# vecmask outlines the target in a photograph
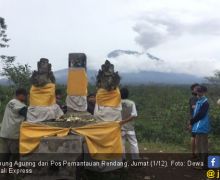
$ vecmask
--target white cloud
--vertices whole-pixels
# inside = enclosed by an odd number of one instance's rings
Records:
[[[110,0],[79,0],[67,0],[63,1],[57,0],[24,0],[16,1],[0,0],[0,8],[1,16],[5,17],[8,25],[8,34],[11,39],[10,44],[10,48],[4,53],[17,56],[17,61],[27,63],[36,68],[36,63],[40,57],[46,57],[50,59],[54,70],[65,68],[67,67],[68,53],[73,52],[85,52],[88,57],[88,66],[98,70],[109,52],[115,49],[124,49],[148,52],[164,60],[162,64],[155,63],[147,60],[144,56],[122,56],[112,61],[120,71],[124,71],[157,70],[163,72],[180,72],[205,76],[213,73],[214,70],[220,68],[219,62],[220,58],[219,44],[220,40],[220,0]]]
[[[150,59],[145,54],[137,56],[135,55],[122,55],[116,58],[110,60],[115,66],[116,70],[118,70],[121,72],[133,72],[148,71],[169,72],[190,74],[193,75],[203,77],[210,76],[218,67],[220,70],[220,61],[213,59],[208,59],[204,58],[199,60],[197,59],[189,58],[184,61],[176,62],[178,61],[167,61],[165,60],[161,61],[157,61]]]
[[[150,11],[143,14],[139,17],[136,24],[133,28],[137,35],[135,39],[138,44],[141,45],[144,50],[147,50],[154,47],[173,39],[173,38],[177,38],[185,34],[190,34],[194,36],[199,35],[209,36],[211,35],[216,36],[220,36],[220,15],[217,17],[204,17],[200,14],[195,14],[184,12],[179,12],[173,11],[169,12],[163,10],[151,12]]]
[[[119,71],[124,72],[154,71],[167,72],[185,73],[203,77],[206,76],[212,75],[215,70],[220,68],[220,55],[219,51],[220,31],[220,16],[219,9],[220,1],[212,0],[208,2],[204,0],[188,0],[182,1],[170,0],[166,0],[166,2],[159,0],[150,0],[147,2],[142,0],[138,0],[133,7],[135,14],[133,29],[136,33],[135,40],[142,49],[143,52],[149,52],[158,57],[163,59],[163,62],[157,62],[150,60],[144,55],[139,56],[123,55],[111,60]],[[94,62],[92,68],[98,68],[105,61],[98,58]],[[127,50],[127,48],[119,47],[121,49]],[[138,50],[138,48],[134,49],[128,49],[131,50]],[[110,50],[118,49],[116,47]]]

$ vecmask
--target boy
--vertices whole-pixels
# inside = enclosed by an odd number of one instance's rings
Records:
[[[208,149],[208,134],[210,130],[210,122],[208,114],[209,106],[208,100],[205,94],[207,92],[207,88],[204,86],[200,86],[196,88],[196,92],[197,94],[198,100],[195,107],[193,117],[190,121],[190,125],[192,126],[192,133],[195,133],[195,136],[196,148],[198,156],[204,163],[205,167],[207,166],[206,157],[207,159]]]
[[[200,85],[196,83],[194,84],[192,84],[190,88],[191,89],[192,95],[190,99],[189,100],[189,106],[190,118],[194,117],[193,116],[194,109],[197,101],[198,100],[196,90],[196,88]],[[193,133],[191,133],[191,142],[192,154],[192,158],[196,158],[195,145],[195,134]]]
[[[88,103],[87,111],[93,115],[94,115],[95,106],[96,102],[96,94],[94,93],[92,93],[88,95],[87,98],[87,105]]]
[[[61,110],[62,110],[64,114],[67,112],[67,106],[63,104],[62,100],[63,96],[61,89],[56,89],[55,91],[56,99],[57,106],[58,104]]]
[[[11,160],[13,161],[18,160],[19,146],[19,142],[20,126],[22,122],[26,119],[27,109],[26,105],[25,104],[27,96],[27,92],[24,88],[20,88],[16,90],[14,99],[10,100],[6,106],[2,123],[0,134],[1,140],[2,142],[0,151],[4,157],[5,158],[1,158],[2,161],[7,161]]]
[[[128,140],[130,147],[130,152],[133,160],[135,160],[139,159],[139,151],[138,144],[134,128],[134,120],[137,116],[137,114],[136,107],[134,102],[128,99],[129,95],[129,92],[127,88],[123,88],[120,90],[122,102],[122,121],[121,123],[123,124],[122,129],[122,136],[124,147],[124,153],[125,151],[125,146],[126,140]]]

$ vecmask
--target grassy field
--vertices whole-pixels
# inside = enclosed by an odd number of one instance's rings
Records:
[[[157,150],[173,152],[178,151],[176,152],[189,151],[190,149],[190,134],[187,129],[187,122],[190,118],[189,113],[188,101],[191,94],[189,87],[185,86],[155,86],[147,86],[129,87],[131,94],[130,98],[136,102],[139,116],[136,122],[136,130],[139,142],[150,146],[154,145],[152,149],[156,148]],[[215,88],[210,87],[209,93],[206,95],[209,97],[210,107],[210,115],[212,127],[212,131],[209,138],[210,140],[210,150],[213,152],[220,152],[220,141],[217,140],[220,134],[220,107],[215,104],[219,96],[218,95]],[[161,147],[161,143],[163,144]]]
[[[146,86],[128,86],[130,93],[130,99],[136,102],[138,113],[138,117],[135,126],[141,152],[190,152],[190,134],[187,129],[187,122],[190,118],[189,114],[189,110],[188,103],[191,93],[188,86],[181,86],[150,85]],[[220,106],[217,106],[216,103],[217,99],[220,98],[220,90],[209,86],[209,91],[207,95],[209,99],[210,105],[210,113],[212,128],[209,138],[210,152],[220,152]],[[7,87],[0,87],[0,118],[2,119],[3,114],[5,105],[12,96],[13,90]],[[94,87],[90,85],[89,90],[90,92],[94,91]],[[63,89],[65,94],[65,86],[60,86],[59,88]]]

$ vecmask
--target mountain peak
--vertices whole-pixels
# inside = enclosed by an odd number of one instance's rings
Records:
[[[122,55],[131,55],[136,56],[145,55],[151,60],[158,61],[162,61],[161,59],[149,53],[144,53],[136,51],[130,50],[126,50],[116,49],[118,50],[114,50],[109,53],[108,53],[107,57],[110,58],[116,58]]]
[[[117,49],[119,50],[114,50],[109,53],[108,53],[107,57],[110,58],[115,58],[124,54],[129,55],[140,55],[142,54],[136,51],[128,50],[123,50]]]

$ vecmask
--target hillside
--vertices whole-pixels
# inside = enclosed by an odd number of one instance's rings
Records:
[[[153,84],[151,83],[158,84],[190,84],[196,82],[200,83],[204,81],[202,78],[191,75],[186,74],[174,73],[155,72],[153,71],[140,71],[142,72],[134,73],[119,73],[121,77],[121,83],[124,84],[138,85],[143,84]],[[63,69],[64,70],[55,71],[54,73],[58,84],[66,84],[67,76],[67,69]],[[90,83],[94,84],[97,71],[93,70],[88,70],[87,72]]]
[[[130,85],[151,84],[191,84],[196,82],[200,83],[206,80],[202,79],[204,78],[197,77],[192,75],[176,73],[166,73],[162,72],[146,71],[140,71],[142,72],[134,73],[120,73],[121,79],[121,83],[124,84]],[[67,78],[67,69],[63,69],[54,72],[56,78],[56,82],[59,84],[66,84]],[[89,70],[87,71],[89,82],[94,85],[96,79],[97,71],[93,70]],[[5,79],[0,79],[0,85],[7,85],[10,83]]]

